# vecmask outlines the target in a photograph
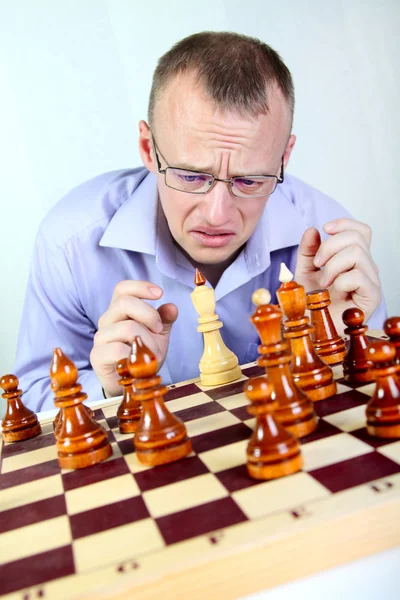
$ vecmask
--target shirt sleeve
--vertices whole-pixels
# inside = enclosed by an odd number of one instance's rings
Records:
[[[89,358],[96,327],[86,315],[81,305],[66,253],[64,247],[50,249],[39,232],[35,244],[20,327],[14,372],[19,379],[25,405],[37,412],[54,408],[54,395],[50,387],[49,372],[54,348],[60,347],[67,356],[74,361],[79,372],[79,381],[88,397],[88,401],[98,400],[103,397],[101,386],[90,364]]]

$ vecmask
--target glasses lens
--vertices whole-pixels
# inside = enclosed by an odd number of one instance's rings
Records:
[[[232,191],[236,196],[243,197],[249,197],[266,196],[272,194],[276,187],[277,183],[277,178],[272,176],[271,177],[263,176],[255,177],[235,177],[232,181]]]
[[[209,174],[172,168],[166,168],[166,185],[172,188],[189,193],[204,193],[208,191],[213,182],[213,176]]]

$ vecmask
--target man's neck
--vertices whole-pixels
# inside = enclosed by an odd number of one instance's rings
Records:
[[[176,244],[179,249],[182,253],[193,266],[194,268],[198,268],[202,274],[212,286],[215,289],[222,275],[227,268],[235,261],[237,257],[241,252],[242,248],[238,249],[236,253],[223,262],[215,264],[205,264],[197,262],[180,247]]]

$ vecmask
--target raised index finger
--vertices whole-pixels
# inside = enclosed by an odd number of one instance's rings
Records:
[[[359,232],[363,238],[368,248],[370,247],[372,234],[371,228],[366,224],[351,218],[340,218],[335,220],[327,222],[324,226],[324,230],[329,234],[341,233],[350,230],[355,230]]]
[[[124,295],[130,295],[142,299],[152,300],[160,298],[164,291],[158,286],[150,282],[141,280],[122,280],[115,286],[111,301],[113,301],[117,298]]]

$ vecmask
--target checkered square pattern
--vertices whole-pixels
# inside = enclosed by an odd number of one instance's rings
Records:
[[[104,575],[109,580],[129,568],[139,568],[149,560],[153,570],[171,555],[171,560],[187,561],[192,556],[204,556],[223,539],[227,545],[254,538],[254,525],[275,535],[279,523],[291,528],[306,510],[308,515],[324,510],[329,519],[329,506],[340,505],[341,494],[345,494],[349,506],[365,496],[370,504],[400,493],[400,441],[370,438],[365,429],[365,406],[372,393],[370,384],[354,387],[346,384],[339,369],[334,369],[339,382],[338,392],[334,397],[314,404],[320,423],[313,433],[302,440],[304,467],[300,473],[274,481],[257,481],[249,477],[246,467],[246,448],[256,422],[247,411],[248,401],[243,391],[243,382],[264,372],[256,364],[244,366],[242,380],[214,388],[206,388],[194,380],[171,386],[166,398],[167,407],[184,422],[193,447],[193,453],[181,461],[152,468],[144,466],[137,460],[132,436],[119,433],[116,411],[120,401],[109,401],[95,412],[96,419],[106,430],[114,453],[109,459],[92,467],[71,471],[62,471],[58,465],[51,422],[44,423],[42,436],[16,444],[2,444],[0,458],[0,594],[8,598],[30,598],[28,590],[35,589],[36,597],[68,598],[68,586],[74,576],[89,589],[90,572],[98,585]]]

